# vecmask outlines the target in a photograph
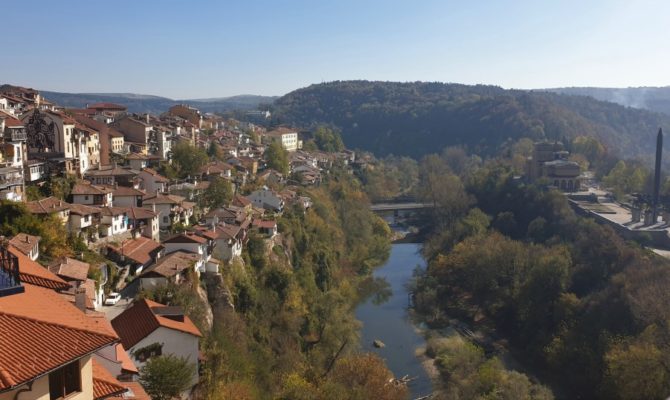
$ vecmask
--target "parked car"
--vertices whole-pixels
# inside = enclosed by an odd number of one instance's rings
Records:
[[[104,302],[105,305],[116,305],[121,298],[121,294],[120,293],[112,292],[106,298]]]

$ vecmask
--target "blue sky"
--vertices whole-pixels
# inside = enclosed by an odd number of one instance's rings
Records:
[[[160,95],[175,98],[202,98],[244,94],[280,95],[309,84],[335,80],[356,79],[406,81],[432,81],[493,84],[508,88],[536,88],[566,86],[670,86],[670,1],[569,0],[543,1],[331,0],[222,1],[116,0],[110,3],[96,0],[6,1],[0,7],[0,24],[4,36],[0,58],[0,81],[48,90],[75,92],[129,92]]]

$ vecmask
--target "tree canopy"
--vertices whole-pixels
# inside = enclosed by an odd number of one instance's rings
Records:
[[[181,393],[190,388],[191,384],[196,373],[195,364],[184,358],[170,354],[151,358],[140,370],[140,381],[147,392],[154,400],[171,400],[179,397]]]
[[[279,141],[272,141],[267,148],[264,154],[266,160],[269,168],[272,168],[278,171],[287,176],[289,171],[289,165],[288,152],[284,149]]]
[[[180,178],[184,178],[188,176],[195,176],[199,174],[200,168],[208,162],[208,156],[204,149],[194,146],[187,142],[180,142],[172,147],[172,162]]]
[[[433,82],[409,82],[338,81],[314,85],[291,92],[275,101],[273,115],[275,122],[311,127],[327,124],[341,130],[342,138],[348,147],[371,151],[380,156],[392,154],[419,158],[448,146],[463,146],[481,156],[494,154],[502,143],[525,137],[535,141],[543,139],[555,140],[570,139],[581,136],[598,138],[610,151],[627,157],[653,154],[657,126],[670,126],[670,117],[643,110],[635,109],[582,96],[572,96],[536,91],[506,90],[496,86],[448,84]]]
[[[217,177],[211,181],[209,187],[204,191],[203,198],[204,206],[212,209],[221,207],[230,203],[233,195],[233,190],[230,181],[221,177]]]

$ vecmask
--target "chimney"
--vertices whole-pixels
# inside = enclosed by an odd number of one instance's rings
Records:
[[[30,243],[30,239],[28,235],[27,234],[25,240],[28,244]]]
[[[146,115],[146,123],[149,124],[150,124],[150,116],[148,112]]]
[[[81,310],[82,311],[86,311],[86,289],[82,287],[75,289],[75,306]]]

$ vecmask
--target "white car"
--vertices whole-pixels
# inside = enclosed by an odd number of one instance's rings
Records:
[[[105,305],[115,305],[121,298],[121,294],[115,292],[111,292],[107,297],[104,302]]]

